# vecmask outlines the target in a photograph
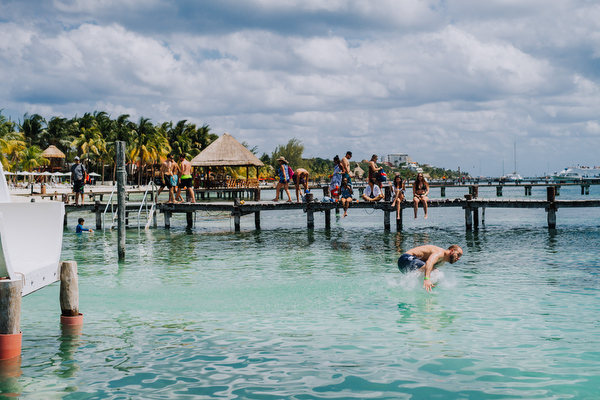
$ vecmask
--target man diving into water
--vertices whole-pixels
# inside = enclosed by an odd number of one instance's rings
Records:
[[[425,245],[411,249],[402,255],[398,260],[398,266],[401,272],[405,273],[411,271],[418,270],[425,273],[423,288],[430,292],[434,286],[430,279],[430,275],[434,268],[440,267],[446,262],[454,263],[459,260],[463,254],[463,250],[457,245],[452,245],[446,250],[437,246],[431,245]]]

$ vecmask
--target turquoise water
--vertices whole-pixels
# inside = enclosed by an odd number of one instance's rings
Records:
[[[159,229],[127,232],[126,263],[117,263],[116,232],[98,232],[88,236],[65,231],[62,259],[78,261],[81,310],[85,321],[81,334],[60,331],[58,283],[23,298],[22,312],[23,352],[19,373],[0,372],[0,392],[21,394],[26,399],[202,399],[600,399],[599,264],[600,220],[598,209],[559,209],[556,230],[547,230],[545,210],[486,210],[486,225],[471,233],[464,230],[464,210],[434,208],[428,220],[413,220],[411,210],[405,210],[403,232],[383,232],[383,213],[349,209],[349,218],[332,217],[331,231],[325,231],[322,214],[315,215],[316,230],[306,231],[306,215],[299,211],[262,213],[261,232],[254,231],[254,216],[242,217],[242,232],[234,234],[232,218],[223,214],[197,215],[194,228],[186,229],[184,216],[175,217],[171,231]],[[458,263],[444,266],[436,276],[437,286],[431,294],[422,290],[422,278],[397,272],[396,258],[410,247],[428,243],[444,246],[457,242],[466,252]],[[592,187],[591,196],[581,196],[579,187],[562,189],[560,198],[600,198],[600,187]],[[504,189],[504,198],[525,197],[523,188]],[[447,198],[462,197],[467,189],[447,189]],[[545,197],[545,191],[534,189],[533,196]]]

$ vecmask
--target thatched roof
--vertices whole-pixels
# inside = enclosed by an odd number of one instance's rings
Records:
[[[225,133],[205,149],[191,161],[192,166],[255,166],[259,167],[264,165],[256,156],[228,133]]]
[[[50,145],[47,149],[43,151],[42,156],[42,157],[47,158],[65,158],[65,154],[61,151],[55,146],[54,145]]]

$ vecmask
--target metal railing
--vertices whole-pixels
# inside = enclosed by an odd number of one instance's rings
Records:
[[[145,225],[145,228],[148,229],[150,224],[151,218],[155,215],[156,211],[157,195],[157,186],[152,180],[147,186],[146,190],[143,195],[142,202],[138,211],[137,217],[138,225],[138,231],[141,227],[140,222],[140,217],[143,209],[145,208],[146,212],[147,222]],[[148,192],[151,190],[153,202],[151,206],[149,211],[148,209],[148,202],[147,200],[148,196]]]
[[[113,227],[114,221],[116,217],[116,213],[115,208],[113,202],[113,197],[115,192],[117,188],[117,185],[115,185],[107,202],[107,204],[104,211],[102,216],[103,226],[103,230],[106,230],[106,214],[110,206],[111,210],[112,220],[110,229],[114,228]]]

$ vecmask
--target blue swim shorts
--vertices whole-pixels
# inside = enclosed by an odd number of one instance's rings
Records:
[[[398,259],[398,267],[401,272],[406,273],[412,271],[417,270],[426,265],[426,263],[415,256],[405,253]]]

